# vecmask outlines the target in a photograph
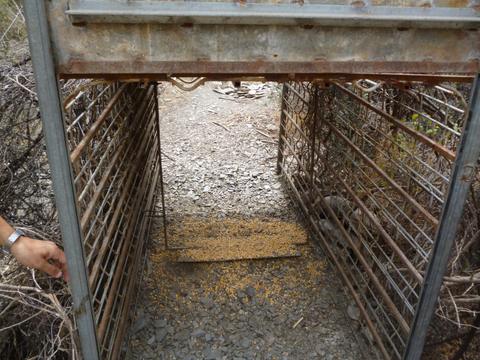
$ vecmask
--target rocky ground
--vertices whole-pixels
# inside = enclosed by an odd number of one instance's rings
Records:
[[[154,234],[135,321],[131,327],[129,359],[373,359],[357,319],[358,315],[343,292],[340,280],[313,244],[301,245],[301,257],[209,263],[176,263],[169,250],[165,250],[159,220]],[[208,223],[226,218],[231,223],[251,219],[275,220],[282,224],[301,223],[280,179],[275,173],[276,143],[279,113],[279,88],[269,84],[260,90],[242,92],[253,96],[237,98],[225,90],[228,84],[209,83],[188,94],[167,85],[160,97],[160,108],[166,201],[170,237],[174,237],[172,230],[187,220]]]

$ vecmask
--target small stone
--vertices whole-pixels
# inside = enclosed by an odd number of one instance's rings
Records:
[[[249,348],[250,344],[250,340],[245,338],[241,340],[240,345],[243,349]]]
[[[347,313],[350,318],[357,321],[360,319],[360,312],[358,308],[355,304],[350,304],[347,308]]]
[[[191,335],[193,337],[200,337],[204,335],[205,333],[206,332],[202,329],[198,328],[194,330]]]
[[[317,354],[323,358],[325,355],[326,354],[324,349],[322,345],[323,344],[318,344],[315,346],[315,350]]]
[[[133,334],[140,332],[146,325],[146,319],[144,315],[140,315],[135,321],[133,326],[132,327],[132,333],[135,333]]]
[[[178,341],[184,341],[188,339],[190,334],[189,335],[189,331],[185,329],[176,334],[176,336],[175,336]]]
[[[201,305],[202,304],[208,308],[209,308],[213,307],[213,300],[209,297],[204,297],[200,298]]]
[[[154,324],[155,328],[163,328],[167,326],[167,321],[164,319],[158,319],[154,321]]]
[[[245,294],[241,289],[237,289],[236,294],[237,292],[237,296],[240,300],[244,298],[245,298],[246,295]]]
[[[247,286],[245,290],[245,293],[251,298],[253,298],[255,296],[256,292],[255,288],[254,288],[251,286]]]
[[[155,343],[156,339],[155,335],[152,335],[148,340],[148,342],[147,340],[148,345],[152,346]]]
[[[265,342],[267,346],[271,346],[275,341],[275,336],[273,334],[269,333],[267,334],[266,334],[265,338]]]
[[[204,356],[205,360],[217,360],[221,359],[221,353],[217,350],[212,350],[211,348],[207,348],[204,352]]]
[[[162,342],[165,338],[167,335],[167,329],[163,328],[161,328],[156,330],[155,334],[157,342]]]

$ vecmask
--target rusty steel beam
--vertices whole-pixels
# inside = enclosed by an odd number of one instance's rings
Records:
[[[346,81],[359,80],[367,78],[373,80],[380,80],[386,83],[414,83],[439,84],[444,82],[467,83],[471,83],[474,79],[474,75],[443,75],[433,74],[391,73],[364,73],[360,74],[346,73],[333,73],[317,74],[313,73],[269,74],[245,74],[237,75],[229,73],[223,74],[220,73],[216,74],[200,74],[195,76],[205,77],[209,81],[252,81],[263,82],[267,81],[280,82],[287,82],[292,80],[299,81],[323,81],[327,80],[334,81]],[[146,73],[140,74],[130,74],[126,73],[120,74],[106,73],[102,74],[98,73],[86,74],[64,74],[60,73],[59,77],[65,80],[70,79],[95,78],[107,81],[114,81],[118,80],[123,81],[143,83],[153,81],[170,81],[169,75],[165,74]],[[188,76],[188,74],[181,74],[178,76]]]
[[[143,23],[121,22],[94,23],[72,20],[75,2],[64,0],[50,0],[48,4],[50,29],[52,34],[57,73],[66,78],[73,77],[119,78],[124,77],[156,79],[171,76],[205,76],[212,79],[219,75],[228,77],[263,76],[270,78],[292,79],[334,77],[340,74],[351,74],[355,76],[371,74],[415,74],[421,76],[426,74],[471,76],[480,70],[480,19],[476,6],[446,2],[442,8],[434,5],[431,9],[419,8],[409,10],[400,1],[382,5],[391,5],[390,19],[394,19],[400,12],[415,11],[424,17],[410,17],[408,26],[385,22],[383,27],[375,26],[374,22],[361,23],[362,27],[352,27],[355,23],[346,23],[345,16],[341,16],[328,26],[321,23],[311,24],[307,23],[287,25],[268,23],[260,24],[256,21],[252,24],[195,24],[191,22],[176,24],[161,24],[154,20]],[[384,11],[385,7],[375,6],[352,10],[348,5],[347,8],[365,21],[373,11]],[[447,13],[448,21],[441,21],[437,29],[420,27],[438,18],[435,12]],[[115,5],[132,9],[139,5],[139,1],[131,1],[124,5],[117,1],[104,4],[112,10]],[[469,13],[468,17],[452,21],[454,13]],[[198,1],[192,1],[184,6],[205,6]],[[213,7],[223,6],[225,2],[215,2]],[[302,7],[291,5],[302,11]]]
[[[168,80],[168,76],[183,77],[201,76],[213,80],[228,80],[247,77],[261,76],[268,80],[280,81],[326,79],[359,79],[363,78],[386,79],[395,79],[413,81],[442,82],[449,78],[453,81],[468,82],[473,81],[473,74],[480,70],[480,62],[477,58],[463,62],[450,62],[444,61],[441,54],[438,60],[404,61],[329,61],[314,59],[310,62],[296,61],[268,61],[260,57],[247,61],[234,61],[226,62],[200,60],[196,61],[161,61],[117,60],[105,61],[72,59],[58,64],[57,71],[63,79],[77,78],[133,79]],[[396,51],[408,51],[404,48]],[[480,41],[480,38],[471,41]]]

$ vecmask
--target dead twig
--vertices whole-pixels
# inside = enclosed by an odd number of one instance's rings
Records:
[[[224,125],[220,123],[213,121],[211,123],[223,128],[225,130],[228,132],[230,132],[230,129],[228,128]]]

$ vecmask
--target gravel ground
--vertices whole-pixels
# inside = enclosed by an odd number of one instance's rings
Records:
[[[373,359],[357,318],[355,309],[345,295],[338,277],[313,244],[301,245],[301,257],[212,263],[176,263],[169,252],[165,250],[158,223],[153,239],[135,320],[130,330],[130,344],[129,359],[340,359],[344,360]],[[298,221],[295,208],[275,171],[277,130],[279,118],[279,89],[268,83],[265,96],[255,99],[238,99],[213,92],[222,83],[208,83],[192,92],[186,94],[168,85],[160,96],[160,109],[167,213],[169,228],[173,228],[187,219],[208,222],[212,219],[273,219],[289,223]]]

